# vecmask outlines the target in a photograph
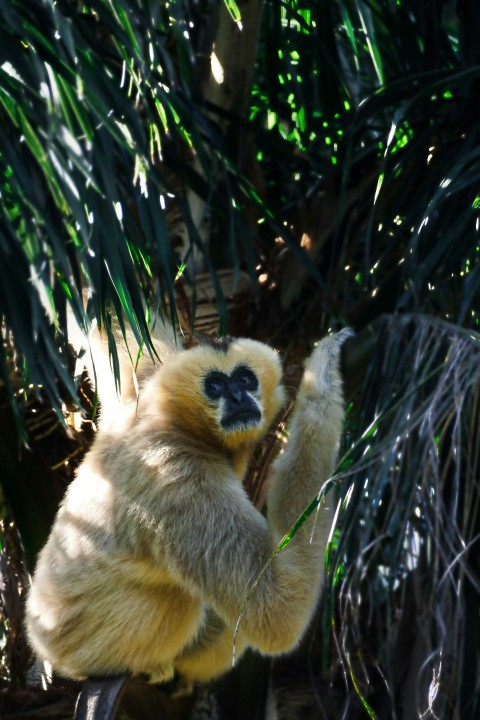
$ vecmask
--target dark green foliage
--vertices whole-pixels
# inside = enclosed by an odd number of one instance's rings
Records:
[[[458,11],[446,3],[402,3],[350,2],[305,4],[293,2],[279,10],[277,3],[268,3],[261,47],[266,73],[260,73],[254,101],[253,119],[270,125],[270,132],[257,132],[260,162],[271,179],[267,189],[275,214],[309,236],[324,284],[324,308],[329,316],[342,317],[360,327],[383,311],[426,311],[463,324],[478,327],[479,247],[478,241],[480,168],[479,157],[480,121],[475,107],[480,85],[478,46],[467,26],[476,16],[475,3],[464,3]],[[299,283],[294,275],[287,283],[295,288]],[[334,88],[329,88],[326,78],[335,78]]]
[[[331,691],[332,673],[326,673],[324,691],[311,707],[334,707],[326,716],[395,718],[430,717],[475,717],[480,710],[478,617],[480,573],[477,557],[480,522],[478,496],[478,335],[461,329],[478,330],[480,301],[479,162],[480,121],[474,108],[480,87],[479,50],[470,28],[478,14],[477,4],[413,3],[342,2],[331,5],[319,19],[322,4],[270,4],[261,48],[269,68],[265,78],[276,73],[278,85],[259,80],[252,119],[270,122],[270,132],[257,134],[262,166],[272,179],[269,198],[276,213],[311,238],[311,255],[316,259],[323,281],[320,293],[307,282],[299,293],[299,269],[283,276],[285,304],[299,302],[310,320],[325,314],[328,322],[342,321],[361,330],[372,322],[371,341],[360,336],[346,365],[362,388],[350,410],[352,448],[339,471],[344,502],[340,507],[336,536],[329,559],[332,576],[334,635],[329,634],[329,614],[323,627],[325,653],[331,640],[331,661],[339,658],[337,705],[322,698]],[[329,43],[318,39],[329,31],[335,42],[327,64],[317,57]],[[337,74],[334,89],[317,79],[322,74]],[[394,313],[382,332],[378,323],[383,313]]]
[[[441,717],[455,717],[460,707],[465,717],[474,717],[479,708],[476,684],[480,673],[479,658],[473,646],[479,642],[478,626],[472,604],[475,596],[478,610],[480,521],[477,485],[480,470],[477,443],[479,430],[480,346],[477,337],[433,318],[406,315],[386,323],[367,376],[357,412],[363,432],[347,454],[339,474],[344,500],[331,577],[339,601],[334,626],[346,670],[375,709],[389,704],[392,717],[416,717],[417,707]],[[370,676],[374,690],[365,683]]]
[[[204,171],[208,172],[211,160],[204,147],[209,135],[209,123],[196,111],[192,96],[192,49],[183,35],[190,19],[185,6],[174,5],[169,13],[165,8],[125,2],[55,3],[36,0],[28,3],[19,2],[3,3],[0,9],[1,37],[0,64],[0,251],[0,312],[5,331],[12,331],[20,358],[25,358],[30,383],[43,385],[49,401],[59,409],[59,393],[54,376],[59,377],[72,395],[76,392],[65,369],[65,319],[67,302],[79,320],[83,320],[82,286],[94,289],[90,313],[105,325],[108,307],[122,320],[125,316],[139,341],[149,342],[143,300],[145,296],[162,305],[167,299],[173,308],[173,282],[178,262],[168,239],[165,207],[172,204],[173,196],[190,230],[191,242],[200,242],[179,187],[194,186],[198,194],[208,197],[206,182],[186,160],[193,147]]]

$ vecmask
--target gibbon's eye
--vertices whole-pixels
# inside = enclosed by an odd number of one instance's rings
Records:
[[[204,385],[205,392],[208,398],[216,400],[220,398],[224,394],[225,388],[225,383],[226,377],[221,373],[211,373],[205,378]]]
[[[258,389],[259,383],[257,378],[255,374],[248,368],[244,367],[240,367],[235,371],[234,375],[235,379],[241,386],[247,390],[254,391]]]

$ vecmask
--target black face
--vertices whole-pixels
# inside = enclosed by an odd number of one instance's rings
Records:
[[[261,413],[256,402],[249,393],[255,392],[259,386],[258,378],[247,366],[240,366],[229,375],[219,371],[212,371],[205,377],[204,388],[207,398],[212,401],[224,400],[224,410],[221,422],[223,429],[229,430],[239,426],[257,424],[261,419]]]

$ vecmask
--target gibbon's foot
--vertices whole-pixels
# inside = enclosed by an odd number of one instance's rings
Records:
[[[144,682],[155,687],[162,692],[171,697],[182,697],[192,694],[194,687],[193,683],[187,681],[178,673],[175,670],[173,675],[163,676],[166,679],[162,679],[162,673],[151,675],[147,673],[140,673],[139,676]]]
[[[152,685],[162,685],[166,686],[177,681],[178,675],[174,669],[172,665],[168,667],[163,667],[151,673],[139,673],[139,677],[145,682]]]
[[[171,697],[182,697],[192,694],[194,688],[193,683],[189,682],[176,672],[174,676],[168,680],[161,682],[152,683],[151,679],[148,681],[149,685],[154,684],[156,688],[157,688]]]
[[[172,686],[169,693],[172,698],[179,698],[191,696],[195,688],[195,685],[181,676],[176,676],[172,682]]]

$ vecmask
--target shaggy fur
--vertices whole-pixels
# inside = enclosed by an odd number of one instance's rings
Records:
[[[80,679],[90,676],[111,676],[126,672],[148,674],[153,682],[169,680],[177,671],[187,683],[210,680],[232,665],[233,633],[246,593],[273,549],[333,471],[343,416],[342,384],[339,369],[340,347],[347,334],[343,332],[323,339],[308,361],[291,424],[289,442],[273,466],[266,519],[250,502],[241,484],[253,446],[264,436],[285,400],[278,355],[265,344],[245,339],[232,340],[227,347],[205,346],[181,352],[167,342],[161,366],[141,368],[138,398],[132,384],[125,383],[120,400],[104,393],[104,415],[93,445],[66,494],[47,543],[40,555],[27,604],[27,631],[35,651],[63,676]],[[265,654],[285,653],[297,645],[317,603],[323,575],[323,557],[333,514],[323,505],[311,543],[309,527],[303,528],[264,573],[245,610],[236,644],[237,658],[248,645]],[[218,408],[204,396],[203,378],[213,369],[228,373],[241,364],[254,370],[261,386],[253,394],[262,414],[261,423],[225,433],[219,423]]]

